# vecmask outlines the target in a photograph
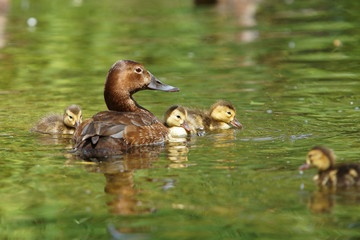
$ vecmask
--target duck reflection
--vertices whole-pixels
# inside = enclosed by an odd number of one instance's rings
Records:
[[[137,198],[137,194],[142,190],[137,189],[134,180],[135,171],[141,169],[146,169],[153,168],[153,163],[159,161],[161,152],[165,152],[165,156],[171,163],[165,167],[173,168],[186,167],[187,155],[188,152],[187,141],[180,141],[176,142],[171,142],[165,145],[151,145],[131,148],[127,154],[102,158],[90,158],[84,159],[80,156],[72,158],[68,163],[71,164],[71,161],[85,160],[85,162],[91,163],[85,165],[86,172],[100,173],[104,174],[106,182],[104,190],[106,194],[113,196],[115,197],[106,203],[109,207],[109,212],[118,215],[124,215],[145,214],[155,211],[151,207]],[[155,179],[147,178],[144,180],[151,182],[164,182],[164,186],[163,189],[165,190],[173,186],[174,181],[166,181],[162,179]]]

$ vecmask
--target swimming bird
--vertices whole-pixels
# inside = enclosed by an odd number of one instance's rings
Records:
[[[318,169],[318,174],[315,175],[313,179],[320,186],[345,187],[354,185],[359,186],[360,184],[360,165],[358,164],[346,163],[348,164],[335,165],[335,161],[336,157],[332,149],[324,146],[316,146],[307,153],[306,163],[299,168],[300,171],[305,170],[313,166]]]
[[[212,105],[209,111],[204,110],[200,109],[190,108],[185,108],[187,112],[186,120],[189,125],[191,129],[191,133],[194,134],[203,135],[205,131],[210,131],[218,129],[228,129],[232,126],[239,128],[242,128],[242,124],[236,119],[236,111],[234,105],[227,101],[221,100]]]
[[[52,114],[45,117],[40,120],[30,131],[32,132],[36,132],[54,134],[73,134],[75,130],[80,124],[82,121],[82,112],[81,108],[77,105],[71,105],[66,108],[63,115],[57,114]]]
[[[165,113],[163,119],[164,117],[164,125],[169,128],[171,136],[177,138],[175,137],[179,137],[181,138],[185,137],[190,133],[191,129],[186,121],[187,113],[186,109],[184,107],[175,105],[175,106],[170,107]]]
[[[84,157],[102,157],[124,153],[133,146],[137,146],[162,143],[169,138],[169,131],[154,114],[139,105],[133,98],[133,94],[141,90],[157,90],[171,92],[179,91],[179,89],[165,84],[152,75],[144,66],[134,61],[128,60],[119,60],[110,69],[107,75],[104,91],[104,98],[109,111],[105,111],[97,113],[91,118],[85,121],[78,127],[73,136],[75,146],[74,150]]]

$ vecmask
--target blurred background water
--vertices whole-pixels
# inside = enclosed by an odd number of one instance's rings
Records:
[[[360,219],[358,214],[360,193],[356,191],[320,191],[311,180],[316,170],[310,170],[300,175],[297,169],[305,160],[306,152],[316,144],[327,145],[336,151],[339,162],[359,162],[359,71],[360,5],[357,1],[291,0],[219,0],[207,5],[202,0],[151,0],[98,1],[92,0],[0,0],[0,188],[0,239],[283,239],[355,239],[359,237]],[[50,112],[62,113],[64,108],[71,104],[81,105],[85,119],[106,108],[103,98],[103,86],[108,69],[118,59],[131,59],[141,63],[163,82],[181,88],[179,93],[144,91],[135,94],[136,101],[160,118],[167,108],[174,104],[207,108],[218,99],[230,100],[237,107],[237,117],[244,126],[243,130],[217,131],[202,137],[194,137],[186,144],[171,144],[137,151],[102,162],[87,162],[70,155],[71,143],[69,137],[33,134],[28,131],[38,119]]]

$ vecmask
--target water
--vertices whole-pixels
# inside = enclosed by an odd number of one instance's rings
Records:
[[[338,162],[359,162],[359,114],[360,100],[358,26],[360,5],[355,1],[292,1],[250,2],[240,6],[221,4],[215,7],[195,7],[191,1],[92,1],[45,1],[13,0],[1,18],[0,36],[3,46],[0,50],[0,143],[1,175],[0,238],[5,239],[287,239],[354,239],[359,237],[359,193],[353,190],[332,192],[319,190],[311,180],[316,170],[309,170],[301,174],[296,170],[305,160],[306,152],[315,145],[322,144],[333,148],[338,156]],[[139,103],[160,117],[170,105],[177,104],[207,108],[218,99],[230,100],[237,108],[237,117],[245,129],[214,132],[202,137],[194,137],[185,145],[180,143],[143,149],[103,162],[86,162],[67,153],[71,146],[70,138],[33,134],[28,131],[40,117],[50,112],[62,112],[66,106],[75,103],[83,107],[84,119],[106,108],[103,98],[103,85],[107,71],[113,63],[120,59],[131,59],[142,63],[159,79],[182,90],[178,93],[143,91],[134,96]]]

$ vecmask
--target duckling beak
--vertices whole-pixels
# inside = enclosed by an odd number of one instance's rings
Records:
[[[191,132],[191,129],[187,122],[188,121],[184,121],[180,126],[184,128],[187,132]]]
[[[234,118],[231,122],[230,120],[230,124],[234,126],[235,127],[242,128],[243,127],[241,123],[236,119],[236,117],[234,117]]]
[[[80,124],[80,121],[75,121],[75,126],[73,127],[77,128]]]
[[[298,170],[301,171],[305,170],[310,168],[310,164],[306,164],[308,163],[301,165]]]
[[[169,92],[178,92],[179,90],[180,89],[163,83],[155,77],[149,72],[149,73],[151,77],[151,81],[147,88],[153,90],[157,90]]]

